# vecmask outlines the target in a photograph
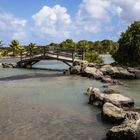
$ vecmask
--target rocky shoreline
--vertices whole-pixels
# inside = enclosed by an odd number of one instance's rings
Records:
[[[109,87],[108,85],[104,86],[104,90],[101,90],[97,88],[93,87],[89,87],[86,92],[86,95],[90,96],[89,97],[89,104],[99,106],[101,109],[101,119],[109,123],[113,123],[115,126],[110,129],[107,133],[106,135],[108,140],[138,140],[140,137],[140,108],[136,106],[134,100],[130,98],[120,94],[118,91],[114,91],[111,87],[113,85],[119,84],[123,84],[123,83],[115,79],[140,79],[140,69],[132,68],[124,68],[115,66],[107,65],[97,65],[90,63],[86,61],[75,61],[73,66],[70,69],[70,74],[77,74],[83,76],[89,77],[98,80],[102,81],[101,82],[109,84]]]
[[[109,130],[106,135],[108,140],[138,140],[140,137],[140,108],[136,106],[135,105],[134,100],[131,99],[117,92],[117,93],[110,88],[105,89],[101,91],[100,89],[92,87],[89,87],[86,92],[85,94],[89,96],[89,104],[99,106],[101,109],[101,119],[109,123],[116,125]],[[113,92],[106,92],[107,90],[112,91]]]
[[[131,67],[125,68],[117,66],[113,66],[106,64],[99,65],[97,64],[89,63],[86,61],[76,61],[72,64],[74,65],[70,68],[70,73],[72,74],[76,74],[88,77],[93,78],[97,80],[101,80],[102,82],[113,83],[111,82],[115,83],[115,80],[111,80],[114,79],[140,79],[140,68],[129,68]]]

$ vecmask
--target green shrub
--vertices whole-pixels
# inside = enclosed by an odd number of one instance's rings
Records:
[[[118,50],[113,56],[115,60],[119,64],[126,66],[140,66],[140,21],[136,21],[138,22],[135,22],[129,26],[127,30],[121,34],[121,36],[118,42],[119,44],[119,48]]]
[[[87,60],[88,62],[97,63],[102,63],[103,61],[99,55],[96,51],[92,51],[90,52],[85,52],[84,56],[84,60]]]

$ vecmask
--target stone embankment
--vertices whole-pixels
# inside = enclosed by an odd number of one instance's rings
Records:
[[[119,92],[115,92],[113,89],[109,88],[102,90],[93,87],[89,87],[86,92],[86,96],[87,94],[89,97],[89,104],[93,104],[97,106],[101,107],[101,118],[109,123],[112,123],[117,126],[115,126],[110,129],[107,133],[106,135],[108,140],[138,140],[140,137],[140,116],[139,111],[140,113],[140,108],[136,107],[133,100],[125,96],[120,94]]]
[[[140,79],[140,69],[130,68],[125,68],[117,66],[105,65],[106,64],[101,65],[93,64],[94,63],[89,63],[86,61],[75,61],[73,65],[70,69],[70,73],[73,74],[78,74],[84,76],[90,77],[95,79],[100,80],[103,82],[108,83],[120,83],[119,81],[115,80],[112,79]]]

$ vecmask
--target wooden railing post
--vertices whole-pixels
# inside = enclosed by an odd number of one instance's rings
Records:
[[[32,49],[30,47],[29,51],[30,55],[30,58],[32,58]]]
[[[46,49],[44,45],[43,50],[43,55],[45,58],[46,54]]]
[[[84,51],[82,49],[82,60],[84,60]]]
[[[50,50],[49,47],[46,47],[45,52],[46,57],[47,56]]]
[[[59,58],[59,49],[57,47],[57,58]]]
[[[22,49],[20,52],[20,61],[22,61]]]
[[[75,53],[73,49],[72,51],[72,62],[74,62],[75,57]]]

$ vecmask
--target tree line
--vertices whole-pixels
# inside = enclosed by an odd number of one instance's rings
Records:
[[[77,50],[84,51],[84,59],[90,61],[88,62],[101,63],[102,61],[102,60],[99,56],[99,54],[105,54],[109,53],[113,54],[118,48],[118,43],[111,40],[107,40],[92,42],[93,41],[82,40],[78,42],[74,42],[72,39],[68,39],[60,43],[51,43],[45,46],[45,47],[49,47],[53,49],[59,48],[64,49],[72,49]],[[39,46],[34,43],[30,43],[29,45],[21,45],[19,41],[17,40],[12,40],[8,47],[4,47],[4,45],[1,40],[0,43],[0,55],[3,56],[18,56],[22,51],[22,53],[30,51],[32,49],[38,49],[38,52],[41,47],[42,49],[42,46]]]
[[[108,53],[113,54],[117,51],[118,47],[118,43],[111,40],[95,41],[95,42],[84,40],[80,40],[79,42],[75,42],[71,39],[68,39],[58,44],[56,43],[52,43],[48,45],[51,46],[62,48],[72,48],[78,50],[82,50],[86,52],[86,51],[88,52],[95,51],[100,54],[106,54]]]

